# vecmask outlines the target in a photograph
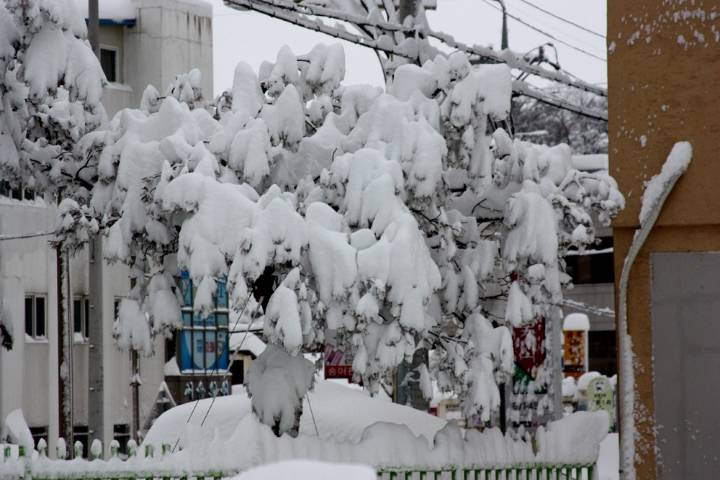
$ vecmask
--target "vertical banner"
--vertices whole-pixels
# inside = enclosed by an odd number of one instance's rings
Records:
[[[535,321],[518,327],[513,328],[513,347],[515,359],[516,369],[519,369],[522,376],[530,380],[534,380],[537,376],[538,370],[543,364],[546,356],[545,347],[545,322],[544,318],[537,318]]]
[[[587,371],[586,359],[587,355],[586,348],[586,340],[587,332],[580,330],[564,330],[563,361],[564,365],[563,369],[565,376],[570,376],[578,378]]]

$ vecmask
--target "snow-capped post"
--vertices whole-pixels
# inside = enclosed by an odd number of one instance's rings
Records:
[[[56,458],[60,460],[63,460],[67,458],[67,445],[65,440],[63,437],[59,437],[56,442]]]
[[[75,459],[81,459],[83,458],[84,448],[82,443],[78,440],[79,441],[75,441],[73,450]]]
[[[39,456],[43,458],[47,457],[47,443],[45,439],[44,438],[40,438],[37,443],[37,450],[39,454]]]
[[[303,360],[302,351],[321,351],[330,331],[353,352],[353,373],[373,394],[391,382],[395,368],[423,347],[432,352],[428,371],[443,391],[453,390],[461,397],[463,413],[486,425],[494,423],[500,402],[498,385],[511,380],[514,367],[513,329],[525,329],[526,343],[536,361],[514,403],[526,403],[525,412],[511,412],[510,419],[534,420],[553,412],[552,398],[535,393],[553,390],[552,334],[563,286],[569,283],[563,259],[568,250],[581,250],[594,242],[593,216],[606,223],[625,203],[613,179],[606,174],[577,171],[568,146],[545,147],[515,140],[503,128],[490,129],[508,118],[513,84],[507,65],[471,65],[465,53],[437,54],[420,64],[398,64],[388,91],[366,86],[344,85],[344,53],[340,45],[319,45],[300,57],[284,46],[274,63],[264,63],[258,75],[244,62],[236,67],[232,88],[211,105],[203,99],[197,70],[177,77],[163,99],[153,87],[145,90],[140,110],[124,111],[84,143],[97,154],[99,175],[91,203],[106,222],[106,257],[129,265],[134,283],[130,298],[122,301],[116,331],[119,345],[151,355],[153,335],[175,329],[181,312],[172,290],[178,273],[185,270],[196,287],[193,312],[204,318],[213,312],[218,279],[225,278],[232,308],[248,322],[261,317],[268,347],[246,376],[254,413],[278,434],[296,432],[304,394],[312,388],[312,365]],[[523,436],[525,425],[515,421],[511,430]]]
[[[128,456],[132,458],[136,456],[137,454],[137,446],[138,448],[137,441],[133,438],[131,438],[127,443]]]

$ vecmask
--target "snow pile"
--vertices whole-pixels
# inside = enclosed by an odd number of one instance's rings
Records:
[[[299,461],[285,461],[253,468],[238,475],[233,480],[333,480],[340,478],[346,480],[376,480],[377,475],[375,470],[367,466],[359,465],[325,463],[297,460]]]
[[[546,427],[540,427],[535,436],[538,451],[537,460],[541,462],[555,462],[571,464],[591,464],[597,461],[601,442],[607,435],[609,428],[609,417],[605,411],[596,412],[577,412],[562,419],[551,423]]]
[[[591,463],[595,461],[598,446],[607,431],[607,424],[601,436],[602,417],[585,412],[571,415],[568,420],[553,423],[535,439],[542,448],[536,456],[530,444],[502,435],[498,429],[462,430],[454,424],[411,408],[369,397],[364,392],[328,381],[317,380],[315,391],[308,394],[313,410],[313,415],[305,408],[297,437],[286,435],[278,438],[268,426],[261,424],[255,416],[249,414],[250,403],[244,394],[218,398],[203,427],[199,425],[212,400],[206,399],[199,402],[194,416],[187,422],[194,404],[181,405],[170,410],[159,417],[146,436],[145,445],[178,444],[181,450],[165,461],[175,469],[190,468],[195,470],[216,469],[242,469],[283,460],[300,459],[367,464],[376,467],[413,467],[476,466],[483,468],[539,463]],[[572,438],[568,442],[563,435],[568,435]],[[361,416],[347,412],[362,412]]]
[[[35,445],[29,428],[26,422],[21,409],[16,409],[9,413],[5,419],[3,430],[3,437],[7,436],[10,440],[10,442],[24,447],[27,455],[34,450]]]
[[[290,355],[283,349],[273,344],[269,344],[263,352],[251,365],[247,375],[248,394],[252,401],[252,410],[263,423],[271,425],[275,434],[279,435],[284,432],[289,432],[290,436],[295,436],[299,433],[302,401],[314,382],[314,365],[301,355]]]
[[[658,201],[667,185],[686,171],[692,158],[692,145],[688,142],[677,142],[674,145],[659,174],[652,177],[645,187],[642,198],[642,202],[639,217],[641,225],[645,223],[650,213]]]
[[[375,423],[387,423],[407,426],[414,435],[423,437],[428,443],[446,423],[444,420],[415,409],[369,396],[367,392],[330,381],[316,379],[314,388],[304,399],[303,413],[301,417],[299,431],[302,436],[314,436],[319,432],[321,438],[347,442],[359,442],[366,428]],[[192,449],[197,444],[211,442],[215,437],[219,440],[228,440],[238,428],[239,422],[252,411],[250,401],[243,387],[239,385],[239,393],[231,396],[217,397],[202,429],[200,424],[211,403],[212,399],[203,399],[198,403],[195,414],[190,416],[194,403],[180,405],[162,414],[154,423],[145,438],[145,443],[156,445],[178,443],[181,448]],[[312,406],[315,419],[308,409],[308,399]],[[348,415],[348,412],[363,412],[363,415]]]

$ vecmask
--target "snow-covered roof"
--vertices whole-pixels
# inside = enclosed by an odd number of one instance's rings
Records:
[[[98,0],[99,8],[99,18],[101,24],[107,24],[134,25],[137,18],[138,7],[144,2],[137,0]],[[203,0],[182,0],[179,2],[195,10],[199,8],[207,15],[212,15],[212,9],[211,4]],[[88,18],[88,0],[71,0],[74,4],[75,8],[84,18]],[[162,4],[163,2],[153,2],[153,6],[158,3]]]
[[[136,3],[132,0],[99,0],[99,17],[101,21],[121,24],[130,22],[132,24],[137,17],[137,10]],[[72,0],[77,10],[84,18],[88,18],[88,0]]]
[[[229,347],[230,351],[245,351],[249,352],[256,357],[260,355],[265,350],[266,344],[258,336],[251,332],[238,332],[230,334],[230,343]]]
[[[590,328],[590,324],[589,319],[587,315],[582,313],[571,313],[565,317],[563,325],[563,331],[569,331],[571,330],[576,331],[578,330],[583,331],[588,331]]]
[[[607,154],[584,154],[582,155],[573,155],[572,160],[574,169],[575,168],[582,171],[589,171],[608,170],[609,166]]]

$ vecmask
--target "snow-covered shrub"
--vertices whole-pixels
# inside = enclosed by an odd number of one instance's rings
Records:
[[[506,120],[510,110],[511,76],[506,65],[471,66],[465,54],[439,55],[421,65],[400,65],[387,92],[366,85],[343,86],[344,60],[340,46],[320,46],[300,58],[284,47],[273,64],[265,63],[257,76],[244,62],[237,66],[233,86],[212,105],[203,103],[195,72],[179,78],[163,100],[149,86],[140,110],[122,110],[85,145],[100,158],[92,202],[107,231],[106,255],[131,265],[133,313],[128,319],[133,338],[124,344],[143,349],[147,343],[134,337],[172,327],[179,306],[171,291],[178,270],[187,270],[197,288],[194,309],[202,315],[210,311],[217,278],[226,277],[232,304],[239,316],[264,319],[265,335],[274,346],[247,381],[257,414],[279,434],[293,430],[309,379],[285,378],[275,371],[303,351],[321,349],[328,329],[347,342],[354,354],[353,371],[373,391],[420,347],[435,350],[432,372],[442,389],[454,389],[464,401],[464,412],[488,421],[499,405],[498,383],[508,379],[514,363],[510,329],[544,317],[552,325],[566,282],[562,257],[569,248],[581,249],[594,241],[593,217],[607,222],[624,204],[613,180],[607,175],[582,173],[572,168],[568,146],[545,147],[513,140],[504,129],[490,127]],[[538,373],[538,382],[549,383],[550,364]],[[287,401],[268,400],[279,388],[287,393]],[[153,328],[136,327],[143,314],[148,317]]]

